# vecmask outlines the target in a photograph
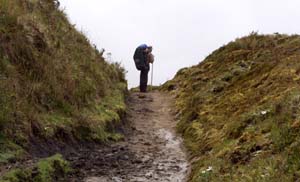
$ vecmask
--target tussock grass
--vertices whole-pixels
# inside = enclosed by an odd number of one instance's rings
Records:
[[[299,122],[299,105],[300,89],[299,85],[300,63],[300,36],[296,35],[291,36],[278,34],[270,35],[260,35],[254,32],[248,36],[236,40],[220,48],[207,57],[204,61],[193,67],[180,70],[174,78],[163,85],[161,89],[169,91],[176,96],[176,104],[180,117],[180,121],[178,125],[178,131],[182,133],[185,139],[185,144],[191,152],[191,157],[194,162],[190,181],[294,181],[299,178]],[[209,166],[213,167],[211,171],[205,171]]]

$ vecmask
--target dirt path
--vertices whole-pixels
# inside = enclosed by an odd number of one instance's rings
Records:
[[[127,120],[130,122],[132,130],[124,142],[118,143],[111,147],[104,147],[91,149],[85,149],[78,153],[69,156],[68,160],[72,161],[73,168],[77,169],[72,175],[72,181],[99,182],[159,182],[184,182],[187,175],[188,165],[186,160],[186,156],[182,147],[181,139],[175,136],[174,130],[176,123],[174,119],[170,108],[171,100],[168,96],[158,92],[144,94],[136,93],[131,93],[129,97],[129,111]]]

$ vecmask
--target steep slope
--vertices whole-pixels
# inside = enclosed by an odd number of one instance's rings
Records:
[[[291,36],[285,35],[259,35],[255,33],[248,36],[238,39],[216,50],[198,65],[180,70],[173,80],[169,81],[163,85],[162,89],[172,92],[176,97],[179,120],[178,129],[184,136],[186,145],[191,152],[191,158],[193,162],[193,168],[190,181],[294,181],[300,178],[300,121],[300,61],[300,36],[296,35]]]
[[[124,77],[124,70],[117,64],[106,63],[101,52],[91,45],[85,36],[74,28],[68,21],[63,12],[59,10],[57,2],[52,0],[0,0],[0,176],[4,174],[1,166],[21,160],[28,156],[28,152],[34,141],[35,145],[40,142],[62,143],[76,141],[103,141],[120,139],[122,136],[115,131],[115,127],[120,124],[122,115],[125,111],[124,96],[127,87]],[[61,158],[60,155],[53,158]]]

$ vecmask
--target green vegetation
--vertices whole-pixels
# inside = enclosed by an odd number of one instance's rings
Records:
[[[19,159],[22,158],[23,155],[25,155],[25,151],[18,145],[0,135],[0,146],[1,144],[0,153],[0,165],[6,164],[10,162],[14,162],[14,161]]]
[[[36,166],[25,169],[15,169],[6,174],[5,176],[0,179],[1,182],[17,182],[28,181],[41,182],[62,181],[71,170],[68,163],[64,161],[61,155],[54,155],[54,156],[44,159],[40,160],[40,162],[38,162]]]
[[[235,40],[215,51],[199,64],[190,68],[185,68],[179,71],[173,80],[167,82],[160,88],[174,94],[176,98],[176,106],[181,119],[178,125],[178,131],[182,133],[187,147],[191,152],[191,160],[194,162],[190,181],[295,181],[300,178],[300,132],[300,86],[300,53],[300,36],[296,35],[291,36],[278,34],[272,35],[260,35],[253,33],[248,36]]]
[[[107,63],[102,56],[104,52],[99,52],[82,33],[77,31],[68,21],[65,14],[57,7],[56,0],[0,0],[0,167],[14,161],[24,159],[28,154],[26,150],[30,144],[31,140],[37,138],[41,141],[57,141],[61,142],[73,140],[104,142],[110,140],[120,140],[123,136],[115,130],[121,123],[122,116],[125,111],[124,95],[127,89],[127,84],[125,79],[124,70],[120,65]],[[48,175],[46,171],[52,171],[49,167],[43,167],[43,163],[38,164],[41,174],[41,181],[47,181]],[[27,171],[15,170],[12,176],[20,176],[27,177]],[[4,174],[0,170],[0,176]]]
[[[50,181],[56,177],[61,177],[68,173],[71,170],[67,162],[63,160],[61,155],[56,155],[49,158],[42,160],[37,164],[38,174],[35,178],[36,181]]]

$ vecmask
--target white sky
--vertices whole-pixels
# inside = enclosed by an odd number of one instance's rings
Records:
[[[76,27],[81,30],[88,36],[92,43],[96,44],[99,49],[104,48],[107,52],[111,52],[113,61],[121,62],[128,72],[127,77],[129,83],[129,87],[137,86],[139,82],[139,73],[135,68],[132,57],[135,49],[140,44],[145,43],[154,47],[153,51],[156,60],[154,66],[154,84],[158,85],[173,77],[179,69],[199,63],[201,61],[214,50],[234,39],[248,34],[253,31],[257,31],[260,33],[272,33],[277,32],[281,33],[296,34],[300,34],[300,28],[299,24],[300,18],[300,0],[60,0],[62,9],[64,9],[72,23],[76,24]]]

